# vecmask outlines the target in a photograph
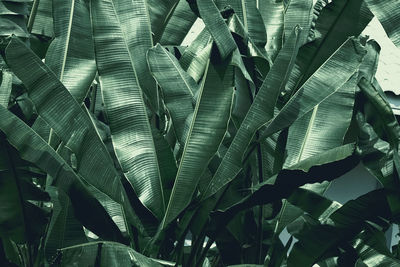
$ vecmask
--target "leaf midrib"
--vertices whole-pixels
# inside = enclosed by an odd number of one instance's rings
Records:
[[[135,76],[135,78],[138,88],[138,92],[143,103],[143,96],[141,88],[137,75],[136,70],[132,61],[132,56],[125,38],[123,37],[123,42],[129,55],[130,59],[129,61]],[[159,182],[162,201],[162,209],[164,213],[166,211],[165,206],[164,189],[163,191],[161,176],[159,167],[157,159],[155,161],[157,169],[158,178]],[[124,32],[121,27],[121,23],[118,16],[113,0],[109,1],[111,2],[113,9],[114,14],[119,26],[120,31],[122,36],[126,36],[125,35]],[[155,146],[153,138],[150,139],[153,153],[155,157],[156,158]],[[146,119],[145,121],[146,127],[149,133],[151,134],[151,130],[150,125],[148,120]],[[144,105],[141,105],[141,107],[143,114],[147,114],[146,109],[145,111]],[[146,4],[148,2],[145,0]]]
[[[167,221],[171,205],[171,201],[173,198],[176,190],[176,186],[175,186],[179,180],[177,179],[181,176],[180,175],[182,168],[183,163],[185,158],[187,147],[190,141],[190,139],[196,119],[202,96],[207,75],[210,62],[210,59],[208,59],[205,70],[205,74],[203,78],[202,83],[199,89],[199,93],[195,109],[193,115],[194,113],[191,123],[189,131],[182,154],[182,158],[177,171],[176,177],[167,208],[164,219],[162,223],[161,229],[165,229],[164,228],[168,222]]]
[[[75,7],[75,0],[72,0],[71,3],[70,13],[68,25],[67,34],[65,45],[65,47],[63,59],[62,66],[60,74],[60,81],[62,82],[66,64],[67,56],[69,48],[70,37],[72,28],[72,23],[75,10],[74,5]]]

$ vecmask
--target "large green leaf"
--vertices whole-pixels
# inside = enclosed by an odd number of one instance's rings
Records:
[[[29,96],[35,105],[37,112],[49,125],[61,139],[66,143],[76,156],[78,163],[77,169],[80,175],[91,184],[118,202],[121,202],[121,193],[122,187],[120,182],[120,178],[113,165],[112,160],[105,147],[99,137],[91,120],[49,68],[30,50],[20,41],[14,37],[6,49],[6,54],[7,62],[12,70],[22,81],[27,88]]]
[[[146,58],[146,51],[153,46],[151,24],[146,0],[131,1],[101,0],[92,2],[93,15],[100,16],[92,19],[93,27],[97,28],[97,34],[103,34],[109,38],[113,38],[111,33],[117,32],[119,37],[118,39],[124,47],[124,57],[128,57],[125,61],[130,61],[134,72],[134,76],[152,108],[157,112],[159,103],[157,86],[149,71]],[[99,19],[105,19],[105,15],[109,19],[113,29],[99,29]],[[103,13],[96,12],[98,6],[102,12]],[[110,26],[104,20],[103,25]],[[102,52],[96,47],[96,53]]]
[[[166,106],[171,116],[172,121],[178,141],[183,145],[183,141],[182,138],[186,119],[193,111],[193,106],[194,96],[198,88],[197,84],[188,73],[182,69],[177,59],[159,44],[148,51],[148,60],[150,69],[157,82],[161,86],[163,93],[163,98]]]
[[[118,243],[108,242],[93,242],[65,248],[61,249],[56,263],[60,266],[105,266],[114,267],[123,266],[146,267],[153,267],[162,266],[155,261],[143,255],[128,247]]]
[[[307,40],[311,26],[311,22],[313,17],[313,0],[303,0],[301,1],[290,1],[288,6],[286,9],[284,17],[284,34],[286,39],[289,36],[293,28],[298,24],[302,29],[300,40],[300,44],[303,45],[307,42]]]
[[[203,29],[194,41],[190,45],[188,48],[186,48],[179,61],[183,69],[188,72],[189,75],[198,83],[204,73],[205,67],[208,60],[210,58],[212,46],[212,37],[207,29]]]
[[[58,203],[66,209],[65,213],[54,212],[50,226],[51,231],[56,231],[55,233],[49,232],[51,246],[63,245],[64,240],[57,240],[64,236],[69,229],[66,223],[68,219],[68,204],[70,200],[75,213],[74,217],[78,219],[83,225],[103,238],[107,240],[115,240],[124,243],[124,239],[116,226],[105,210],[95,198],[91,196],[79,177],[62,157],[58,154],[38,135],[33,130],[14,115],[3,107],[0,107],[0,117],[2,118],[0,128],[6,135],[9,142],[19,151],[22,158],[35,164],[51,176],[55,180],[51,183],[59,188],[59,194],[66,193],[69,195],[69,200],[65,203]],[[58,198],[52,192],[52,197]],[[39,190],[34,185],[33,189]],[[91,213],[94,216],[86,216]],[[21,197],[26,197],[26,193]],[[54,223],[58,226],[53,227]],[[53,237],[54,234],[59,237]],[[28,234],[34,234],[34,232]],[[13,195],[18,196],[18,194]]]
[[[308,157],[319,154],[324,151],[341,145],[350,123],[353,114],[353,110],[355,91],[357,84],[357,77],[353,76],[339,89],[311,111],[296,121],[290,126],[289,131],[286,148],[287,157],[285,162],[284,167],[288,167]]]
[[[284,15],[284,6],[282,0],[264,0],[262,1],[258,1],[259,6],[258,7],[262,16],[266,30],[267,34],[267,40],[266,49],[268,54],[273,61],[276,57],[283,44]]]
[[[398,144],[400,140],[400,127],[398,122],[388,101],[383,97],[382,92],[380,93],[374,86],[374,85],[369,82],[364,78],[361,78],[359,85],[360,88],[369,101],[374,107],[377,112],[378,113],[374,113],[379,116],[379,120],[381,120],[382,125],[387,135],[387,139],[391,144],[393,148],[398,149]]]
[[[400,47],[400,14],[398,9],[399,1],[381,0],[365,0],[368,7],[381,23],[387,34],[394,44],[398,47]]]
[[[118,160],[125,175],[142,203],[160,220],[164,214],[166,201],[163,190],[156,152],[139,79],[141,73],[136,70],[138,62],[142,60],[133,56],[140,51],[146,53],[144,44],[136,48],[136,42],[143,43],[146,39],[140,39],[147,34],[146,30],[136,32],[128,31],[127,26],[138,20],[135,27],[146,26],[143,16],[135,17],[138,10],[132,13],[129,18],[122,14],[118,15],[126,7],[119,2],[115,5],[114,1],[105,1],[92,1],[92,14],[97,63],[106,111],[112,136],[113,144]],[[126,1],[131,3],[128,10],[132,10],[132,1]],[[147,60],[145,59],[146,71],[148,71]],[[126,22],[120,19],[128,19]]]
[[[89,10],[88,2],[83,1],[69,0],[65,1],[61,0],[52,1],[55,6],[53,13],[55,38],[51,43],[47,51],[45,62],[74,97],[80,104],[85,98],[96,73],[96,65],[94,55],[94,50]]]
[[[364,49],[356,39],[351,38],[342,45],[329,60],[325,62],[290,100],[275,117],[271,119],[273,113],[259,117],[257,123],[253,116],[249,115],[258,98],[260,99],[260,105],[262,103],[268,107],[272,105],[266,105],[262,98],[259,97],[261,90],[257,95],[256,99],[251,108],[246,116],[250,119],[249,124],[256,129],[243,128],[244,123],[243,123],[209,186],[208,192],[203,197],[203,199],[215,193],[234,178],[241,168],[241,160],[243,153],[253,136],[255,132],[261,125],[265,124],[265,127],[260,138],[265,138],[280,130],[289,126],[298,118],[307,113],[329,96],[338,90],[354,73],[358,68],[365,53]],[[276,61],[264,82],[267,88],[270,86],[276,90],[274,84],[270,84],[269,77],[277,63]],[[333,69],[335,73],[334,79],[332,76]],[[280,85],[282,81],[276,77]],[[257,112],[257,117],[262,113]],[[240,132],[243,127],[242,133]]]
[[[10,1],[1,1],[0,8],[0,31],[1,49],[3,49],[6,43],[5,39],[11,35],[15,35],[21,38],[28,38],[29,34],[26,25],[27,22],[26,17],[27,13],[28,1],[8,2]]]
[[[169,21],[172,17],[174,12],[177,7],[179,0],[148,0],[143,2],[147,7],[151,21],[151,30],[153,37],[154,43],[159,42]]]
[[[173,220],[190,202],[201,176],[212,157],[216,152],[226,132],[230,115],[233,97],[233,67],[229,65],[229,62],[221,62],[220,65],[214,65],[209,61],[202,81],[199,89],[197,102],[192,117],[184,146],[182,157],[179,166],[171,196],[163,222],[162,228]]]
[[[387,220],[390,220],[392,216],[389,211],[384,190],[377,190],[369,193],[347,203],[330,215],[328,223],[320,225],[309,225],[301,229],[296,230],[295,236],[301,240],[294,245],[293,249],[289,255],[288,264],[300,264],[305,266],[309,266],[330,253],[338,251],[339,247],[347,248],[343,243],[349,240],[359,254],[358,256],[363,260],[377,263],[377,260],[383,264],[385,261],[385,266],[393,266],[398,265],[398,261],[388,257],[388,252],[385,246],[386,241],[381,239],[379,243],[367,241],[368,235],[363,234],[363,229],[379,228],[387,226]],[[361,236],[355,236],[361,232]],[[381,248],[385,248],[383,252]],[[388,263],[392,264],[386,265]]]
[[[325,0],[319,0],[314,7],[314,12],[317,17],[313,22],[315,25],[311,30],[311,37],[313,41],[303,46],[299,51],[299,55],[296,61],[296,64],[286,87],[290,92],[300,87],[332,54],[336,50],[343,44],[349,36],[358,36],[369,22],[372,18],[372,14],[368,10],[361,0],[350,1],[344,0],[336,0],[329,2]]]
[[[185,0],[180,0],[166,26],[161,38],[159,42],[164,45],[180,45],[184,39],[194,23],[196,21],[197,17],[190,8],[188,2]]]
[[[230,1],[230,5],[234,8],[235,12],[242,22],[246,31],[249,35],[249,37],[253,40],[255,44],[261,47],[265,46],[267,42],[267,33],[264,24],[264,22],[259,10],[257,8],[257,0],[233,0],[235,1]]]
[[[254,101],[240,127],[234,139],[213,178],[209,184],[206,191],[203,196],[204,199],[218,191],[226,182],[220,183],[220,180],[231,181],[241,169],[241,164],[242,156],[256,131],[265,121],[272,117],[276,99],[279,93],[284,85],[294,63],[298,48],[298,38],[299,30],[296,28],[280,53],[267,76]]]
[[[36,13],[32,19],[32,26],[31,33],[45,36],[50,38],[54,37],[53,18],[53,13],[52,15],[53,10],[52,5],[53,7],[53,1],[51,0],[40,0],[37,8]]]
[[[331,149],[319,155],[311,157],[288,169],[284,169],[270,179],[253,187],[253,192],[242,199],[237,203],[221,211],[221,214],[227,214],[226,220],[240,211],[258,205],[271,203],[280,199],[287,198],[299,187],[311,183],[322,182],[326,180],[330,181],[339,177],[356,166],[359,160],[354,154],[354,144],[351,144]],[[293,203],[298,204],[294,201]]]
[[[215,4],[212,0],[197,0],[197,4],[199,11],[200,15],[204,22],[206,27],[212,36],[217,46],[222,58],[224,59],[237,48],[234,40],[220,12]]]

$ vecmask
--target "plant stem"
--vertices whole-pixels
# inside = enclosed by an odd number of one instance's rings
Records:
[[[38,7],[40,0],[34,0],[34,2],[32,6],[31,12],[28,20],[27,27],[28,32],[31,32],[32,30],[33,24],[37,13]]]

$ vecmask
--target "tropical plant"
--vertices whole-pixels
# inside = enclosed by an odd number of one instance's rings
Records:
[[[242,264],[246,266],[346,266],[400,266],[399,246],[388,249],[384,233],[390,226],[400,223],[400,165],[399,154],[400,127],[381,88],[375,78],[380,48],[377,42],[360,34],[375,14],[394,43],[400,47],[400,15],[398,1],[346,0],[213,0],[0,0],[0,59],[1,75],[0,100],[0,266],[225,266]],[[343,205],[324,196],[331,182],[361,163],[380,183],[381,187]],[[187,47],[181,45],[196,20],[204,21],[205,27]],[[279,236],[286,229],[291,237],[285,244]]]

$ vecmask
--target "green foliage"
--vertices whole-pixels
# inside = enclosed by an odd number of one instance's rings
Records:
[[[384,232],[393,225],[400,223],[400,164],[399,149],[400,127],[381,88],[375,78],[380,48],[376,42],[359,35],[375,14],[390,37],[398,47],[400,32],[400,13],[394,1],[318,0],[281,1],[277,0],[134,0],[0,0],[0,266],[314,266],[399,266],[400,262],[398,245],[389,250]],[[331,182],[350,171],[361,163],[382,186],[342,205],[324,196]],[[181,45],[197,18],[206,26],[188,46]],[[286,243],[279,237],[285,229],[291,237]]]

